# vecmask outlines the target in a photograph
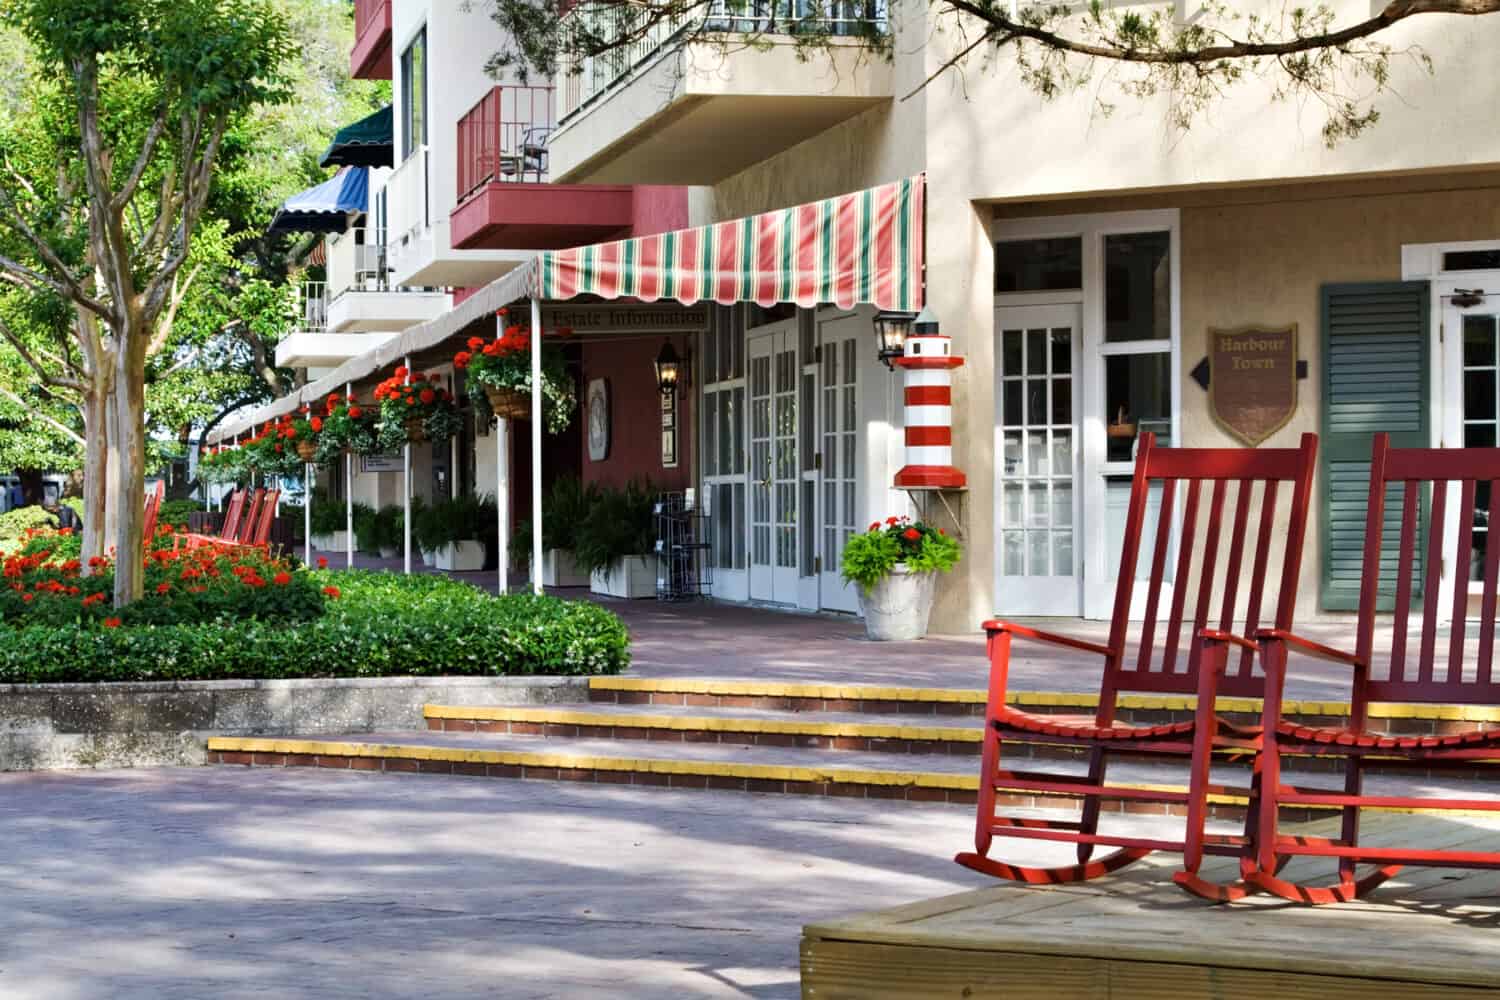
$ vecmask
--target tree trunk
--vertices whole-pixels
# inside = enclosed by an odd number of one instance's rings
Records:
[[[106,498],[108,491],[108,466],[107,421],[105,411],[106,401],[97,390],[88,394],[81,408],[84,427],[85,448],[83,476],[83,493],[84,503],[81,559],[87,573],[90,559],[104,556],[108,527],[106,508]]]
[[[145,407],[144,367],[147,338],[144,332],[129,328],[141,322],[139,311],[131,309],[126,320],[126,328],[116,340],[122,345],[117,353],[115,374],[111,395],[115,434],[110,461],[111,492],[116,506],[114,605],[119,608],[143,596],[144,521]]]
[[[15,470],[21,489],[24,505],[33,506],[43,504],[45,497],[45,470],[38,468],[21,468]]]

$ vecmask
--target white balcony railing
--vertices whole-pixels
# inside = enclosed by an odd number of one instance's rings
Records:
[[[385,230],[374,227],[355,227],[342,234],[328,238],[327,269],[330,298],[336,298],[347,290],[364,291],[388,291],[390,270]]]
[[[610,38],[638,35],[625,44],[581,61],[577,87],[564,88],[564,101],[570,105],[561,110],[564,119],[682,39],[697,32],[795,36],[815,32],[836,37],[859,37],[887,30],[887,0],[839,0],[825,5],[813,0],[714,0],[708,6],[661,19],[638,33],[633,26],[646,16],[628,7],[582,8],[570,17],[588,18],[587,25],[594,37]]]
[[[299,286],[301,329],[312,332],[320,332],[327,330],[327,308],[328,300],[326,283],[319,281],[305,281]]]
[[[389,245],[397,248],[422,238],[432,222],[429,148],[425,145],[416,149],[388,178],[385,187],[387,202],[387,231]]]

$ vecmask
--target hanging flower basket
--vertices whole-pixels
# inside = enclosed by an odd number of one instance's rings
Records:
[[[406,436],[410,442],[417,443],[425,441],[427,437],[424,425],[424,418],[419,416],[413,416],[405,419],[404,424]]]
[[[317,444],[313,440],[297,440],[296,447],[297,453],[300,459],[305,463],[313,462],[317,451]]]
[[[375,397],[379,404],[380,416],[378,440],[383,449],[392,450],[404,444],[446,440],[459,432],[463,426],[452,393],[440,384],[437,375],[409,373],[404,366],[396,368],[396,373],[375,388]]]
[[[525,420],[530,418],[530,395],[515,389],[484,385],[484,391],[492,411],[496,417],[518,420]]]

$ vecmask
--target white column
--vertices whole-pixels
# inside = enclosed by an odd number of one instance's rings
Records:
[[[531,303],[531,480],[532,533],[532,589],[535,594],[542,594],[541,576],[543,519],[542,504],[542,450],[543,400],[541,377],[541,314],[539,297],[533,296]]]
[[[505,417],[497,417],[496,442],[497,483],[496,500],[498,518],[497,551],[498,593],[503,594],[508,592],[508,567],[510,547],[509,513],[509,450],[508,446],[509,420]]]
[[[311,517],[313,474],[314,466],[310,463],[304,463],[304,564],[311,565],[312,560],[311,553]]]
[[[404,445],[403,506],[403,529],[404,533],[403,554],[403,573],[411,574],[411,525],[410,521],[411,503],[412,446],[409,437]],[[403,357],[403,365],[407,372],[405,383],[410,385],[410,357]]]
[[[345,462],[346,482],[345,486],[346,500],[346,568],[352,568],[355,544],[353,514],[353,502],[352,498],[354,469],[352,455],[352,451],[346,451]],[[345,402],[346,410],[351,404],[352,386],[346,382]]]
[[[459,444],[460,434],[454,434],[450,439],[450,499],[457,499],[459,493],[458,480]]]

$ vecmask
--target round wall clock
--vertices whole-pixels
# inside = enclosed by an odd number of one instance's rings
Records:
[[[599,378],[589,381],[586,399],[589,460],[597,462],[606,460],[609,453],[611,424],[609,388],[607,379]]]

